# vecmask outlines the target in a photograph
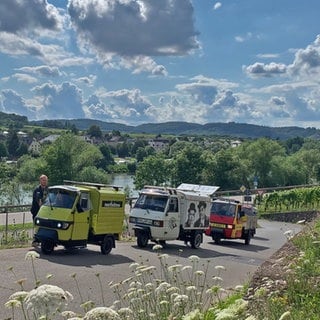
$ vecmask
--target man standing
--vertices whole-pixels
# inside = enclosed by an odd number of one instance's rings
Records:
[[[40,183],[38,187],[37,186],[33,192],[33,197],[31,209],[31,213],[33,217],[33,221],[34,220],[41,206],[44,202],[47,196],[48,192],[48,177],[44,174],[40,176],[39,181]]]
[[[39,179],[39,186],[34,189],[33,193],[33,197],[31,209],[31,213],[34,221],[37,214],[41,206],[44,202],[48,194],[48,178],[46,175],[42,174]],[[39,244],[36,238],[34,237],[32,244],[32,246],[37,247]]]

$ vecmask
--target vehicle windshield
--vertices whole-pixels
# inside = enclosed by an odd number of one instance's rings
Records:
[[[236,205],[231,203],[219,202],[213,202],[211,209],[211,213],[223,216],[228,216],[233,217],[235,214],[236,209]]]
[[[74,192],[61,189],[50,189],[49,192],[44,204],[46,206],[62,208],[66,208],[70,209],[72,208],[75,201],[76,195],[76,193]]]
[[[167,204],[168,198],[168,196],[159,195],[151,194],[141,194],[137,200],[134,206],[134,208],[148,209],[151,210],[162,212],[164,212]]]

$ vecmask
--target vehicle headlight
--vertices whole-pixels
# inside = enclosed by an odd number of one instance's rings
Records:
[[[38,219],[36,219],[35,222],[36,225],[40,225],[40,220]]]
[[[71,225],[69,223],[65,222],[57,222],[57,227],[58,229],[62,229],[64,230],[69,229],[67,228]]]

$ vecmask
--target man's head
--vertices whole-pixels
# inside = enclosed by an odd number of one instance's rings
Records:
[[[41,175],[39,179],[40,183],[40,184],[42,187],[46,187],[48,183],[48,178],[47,176],[43,174],[44,175]]]
[[[202,202],[199,202],[198,206],[199,212],[200,213],[198,214],[205,215],[206,203],[206,202],[201,201]]]

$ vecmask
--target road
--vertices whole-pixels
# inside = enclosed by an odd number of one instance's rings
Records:
[[[71,275],[76,274],[82,299],[95,301],[97,305],[102,305],[102,296],[99,289],[98,274],[104,286],[104,298],[107,306],[111,305],[115,298],[112,292],[107,285],[110,281],[117,282],[125,279],[132,275],[129,266],[132,262],[146,262],[159,268],[159,260],[151,242],[145,249],[138,248],[135,242],[118,242],[116,248],[107,256],[100,254],[100,248],[92,245],[87,248],[69,252],[62,247],[57,247],[51,255],[44,255],[37,249],[41,257],[35,261],[35,274],[42,284],[49,283],[57,285],[73,294],[74,298],[68,308],[80,312],[80,297],[75,280]],[[224,288],[232,288],[239,284],[244,284],[263,262],[268,258],[287,241],[285,232],[291,229],[294,234],[300,231],[300,225],[260,220],[256,235],[251,241],[250,245],[246,246],[242,240],[230,241],[223,241],[221,245],[215,245],[210,237],[205,236],[203,245],[198,249],[187,248],[182,241],[171,241],[161,252],[169,255],[168,261],[169,265],[179,263],[185,265],[190,264],[188,257],[196,254],[205,263],[209,260],[211,267],[208,272],[210,277],[217,275],[214,266],[221,265],[227,268],[222,274]],[[19,290],[16,280],[26,278],[25,290],[31,290],[34,286],[34,276],[31,262],[25,259],[26,253],[34,248],[17,248],[17,249],[0,250],[0,301],[4,303],[12,293]],[[8,318],[10,314],[8,309],[0,307],[0,319]],[[52,275],[51,279],[47,279],[48,274]],[[8,270],[12,266],[14,273]]]

